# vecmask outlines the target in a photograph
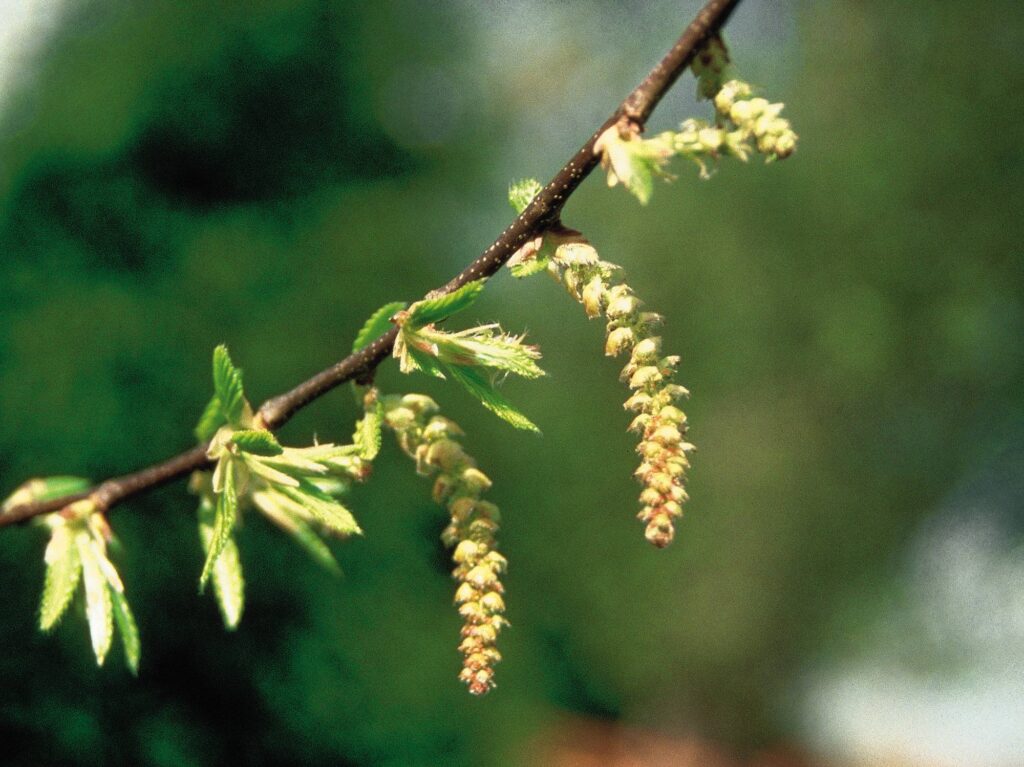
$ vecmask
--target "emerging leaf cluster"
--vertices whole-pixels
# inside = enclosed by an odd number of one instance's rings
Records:
[[[544,375],[535,361],[541,356],[538,348],[524,343],[522,337],[505,334],[497,324],[479,326],[457,332],[442,331],[435,325],[472,305],[484,288],[484,280],[471,282],[451,293],[417,302],[398,315],[399,333],[393,352],[404,373],[420,371],[442,379],[451,378],[460,384],[488,409],[517,428],[539,431],[535,425],[496,389],[499,377],[510,374],[532,379]]]
[[[381,406],[372,403],[356,427],[352,445],[318,444],[305,448],[283,447],[271,432],[256,425],[241,385],[241,375],[223,346],[215,349],[213,365],[214,398],[219,407],[218,421],[222,423],[212,436],[206,455],[216,463],[212,474],[199,474],[192,482],[193,491],[200,495],[199,532],[206,559],[199,581],[202,590],[211,579],[226,626],[233,629],[240,620],[244,604],[244,580],[235,536],[243,509],[252,506],[296,540],[317,562],[334,573],[341,570],[321,534],[343,537],[362,533],[351,512],[340,500],[351,481],[363,479],[380,446]],[[367,333],[371,340],[380,334],[373,327]]]
[[[44,631],[51,631],[64,615],[81,582],[92,647],[98,664],[102,666],[111,646],[116,626],[124,650],[126,663],[133,674],[137,673],[141,652],[140,639],[135,619],[126,598],[123,582],[107,554],[107,543],[113,536],[102,515],[93,512],[91,501],[80,501],[67,510],[68,516],[54,515],[49,518],[51,537],[45,551],[46,574],[40,612],[40,628]]]

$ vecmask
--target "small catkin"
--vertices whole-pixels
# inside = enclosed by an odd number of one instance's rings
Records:
[[[454,601],[463,620],[459,649],[463,656],[463,667],[459,676],[472,694],[482,695],[494,687],[494,666],[502,659],[495,642],[507,622],[505,618],[504,588],[500,579],[507,567],[507,561],[495,548],[500,516],[497,506],[481,497],[492,484],[457,440],[464,434],[455,423],[437,414],[438,408],[434,401],[422,395],[383,397],[385,424],[395,432],[400,446],[415,461],[419,474],[434,477],[433,500],[447,508],[451,519],[442,534],[443,543],[453,548],[453,578],[458,582]]]
[[[630,357],[620,376],[632,392],[623,407],[636,414],[629,428],[641,435],[637,450],[642,460],[635,474],[644,487],[640,497],[641,509],[638,516],[646,527],[645,536],[654,546],[665,547],[674,539],[674,521],[681,516],[683,503],[688,497],[683,485],[694,446],[686,440],[687,418],[676,403],[689,394],[686,389],[673,381],[679,357],[661,353],[662,338],[653,332],[661,319],[659,315],[643,311],[643,303],[622,279],[620,267],[597,259],[595,251],[590,259],[561,258],[562,246],[556,250],[550,270],[583,307],[589,317],[603,315],[607,321],[605,351],[608,356],[618,356],[628,352]],[[589,246],[576,241],[572,246],[576,251]]]

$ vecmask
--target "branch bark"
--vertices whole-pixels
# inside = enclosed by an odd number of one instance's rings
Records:
[[[523,211],[480,256],[434,294],[450,292],[472,281],[489,277],[497,272],[527,240],[540,234],[557,220],[568,199],[600,161],[593,148],[597,139],[605,130],[625,119],[631,121],[641,132],[654,109],[692,60],[706,39],[722,27],[740,0],[710,0],[686,29],[672,48]],[[175,480],[207,465],[207,444],[203,444],[162,462],[133,473],[107,480],[89,491],[44,502],[18,505],[0,515],[0,527],[23,522],[40,515],[57,511],[76,501],[91,497],[99,510],[106,511],[132,496]],[[298,410],[343,383],[367,377],[390,355],[398,332],[396,327],[365,347],[282,394],[267,400],[258,410],[258,417],[267,428],[275,430],[284,425]]]

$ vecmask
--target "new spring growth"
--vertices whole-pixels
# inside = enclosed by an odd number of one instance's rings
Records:
[[[382,397],[385,425],[394,431],[400,446],[416,463],[417,471],[424,476],[434,476],[433,499],[447,508],[451,519],[442,534],[443,543],[453,548],[453,577],[458,583],[454,598],[463,621],[459,649],[463,657],[463,667],[459,677],[474,695],[484,694],[494,687],[494,665],[502,659],[496,647],[497,637],[506,625],[504,591],[500,578],[508,563],[496,549],[495,538],[500,518],[498,508],[481,497],[491,487],[491,480],[478,469],[473,458],[465,452],[459,440],[464,434],[455,423],[438,414],[438,405],[423,394]]]
[[[371,461],[379,449],[380,407],[373,402],[357,424],[352,445],[318,444],[305,448],[283,447],[273,434],[258,424],[244,395],[240,371],[235,367],[223,345],[214,351],[214,395],[196,431],[198,438],[211,440],[206,454],[215,464],[215,471],[194,474],[190,487],[200,498],[198,514],[200,539],[206,558],[200,581],[201,589],[211,580],[227,628],[237,627],[244,605],[244,581],[238,549],[234,537],[243,508],[251,506],[295,539],[319,563],[335,573],[340,570],[321,534],[345,537],[362,532],[351,513],[339,500],[353,481],[363,481],[369,474]]]
[[[457,332],[442,331],[435,325],[471,305],[483,290],[484,281],[474,281],[453,292],[414,303],[406,310],[397,312],[392,319],[401,328],[392,353],[405,373],[421,371],[440,378],[451,378],[459,383],[488,409],[517,428],[539,431],[535,425],[497,390],[498,378],[511,374],[533,379],[544,374],[535,361],[541,356],[538,347],[523,343],[523,336],[506,335],[497,324],[484,325]]]
[[[676,403],[689,392],[673,381],[679,357],[662,353],[661,340],[653,331],[661,322],[661,316],[643,310],[643,305],[630,286],[623,281],[621,267],[600,259],[595,249],[577,232],[562,227],[544,233],[542,242],[520,251],[509,264],[515,274],[518,266],[520,275],[539,271],[538,264],[547,269],[583,307],[589,318],[602,316],[607,320],[605,350],[608,356],[631,355],[620,376],[632,391],[624,406],[635,414],[630,429],[641,435],[638,447],[641,463],[635,474],[644,487],[640,496],[641,510],[638,515],[646,527],[645,535],[650,542],[659,547],[667,546],[674,538],[674,522],[682,513],[682,504],[688,498],[683,485],[689,464],[688,455],[694,448],[685,438],[687,425],[686,416]],[[513,205],[518,204],[515,195],[509,195]]]
[[[639,126],[625,117],[601,134],[593,147],[606,171],[609,187],[622,183],[643,205],[649,201],[656,177],[673,179],[666,169],[672,157],[683,157],[697,164],[702,178],[709,178],[711,165],[721,156],[730,156],[745,161],[755,152],[765,155],[766,162],[784,159],[794,153],[798,138],[787,119],[780,117],[784,105],[754,97],[752,86],[738,79],[724,80],[730,68],[728,54],[720,38],[711,39],[691,65],[698,80],[698,95],[713,100],[716,111],[716,123],[695,119],[684,120],[678,131],[666,131],[648,139],[641,138]]]
[[[48,632],[55,628],[65,614],[80,583],[84,593],[87,618],[91,642],[98,665],[102,666],[112,645],[115,628],[121,639],[127,665],[133,674],[137,673],[141,652],[138,629],[125,595],[124,585],[108,554],[108,545],[113,539],[113,534],[103,514],[97,512],[93,500],[85,499],[71,504],[59,512],[42,518],[41,524],[49,528],[50,536],[44,555],[46,572],[39,619],[41,631]],[[27,502],[42,501],[88,490],[89,481],[75,477],[52,477],[31,480],[20,487],[2,506],[8,508]]]

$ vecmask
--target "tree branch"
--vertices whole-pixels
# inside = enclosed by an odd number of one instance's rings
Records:
[[[708,36],[719,31],[740,0],[710,0],[686,29],[673,47],[525,209],[477,259],[434,294],[448,293],[472,281],[489,277],[497,272],[527,240],[540,234],[557,220],[568,199],[599,162],[593,145],[605,130],[624,119],[631,121],[642,131],[648,118],[662,98],[690,63]],[[136,472],[107,480],[89,491],[44,502],[18,505],[0,515],[0,527],[23,522],[40,515],[60,510],[75,501],[91,498],[99,510],[106,511],[133,495],[167,483],[208,465],[204,443],[163,462]],[[280,428],[300,409],[342,383],[368,376],[391,353],[398,331],[394,328],[364,348],[310,378],[287,392],[267,400],[258,410],[257,419],[271,431]]]

